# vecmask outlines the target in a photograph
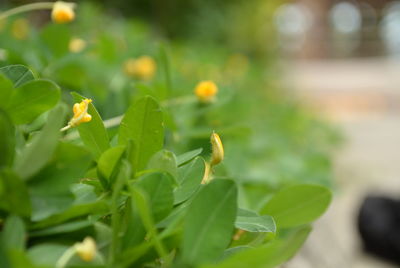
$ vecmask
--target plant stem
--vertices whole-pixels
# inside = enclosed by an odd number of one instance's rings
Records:
[[[8,10],[1,13],[0,14],[0,20],[5,19],[10,16],[26,12],[35,10],[52,9],[54,5],[54,2],[37,2],[39,3],[34,3],[28,4],[11,9]]]
[[[55,266],[57,268],[62,268],[66,267],[66,266],[70,260],[75,254],[75,249],[73,245],[72,247],[68,248],[58,260]]]

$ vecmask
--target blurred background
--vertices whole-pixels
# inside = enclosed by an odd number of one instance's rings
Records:
[[[326,184],[334,185],[336,197],[328,212],[317,224],[301,253],[284,266],[288,268],[373,267],[392,267],[391,265],[364,254],[356,228],[356,218],[363,198],[370,193],[398,197],[400,192],[400,151],[397,147],[400,141],[400,1],[372,0],[357,1],[311,0],[286,1],[280,0],[111,0],[92,1],[95,5],[81,6],[85,14],[92,14],[92,20],[102,10],[111,16],[112,21],[124,18],[135,19],[136,23],[150,30],[152,37],[173,42],[175,52],[185,44],[197,53],[197,61],[207,65],[207,71],[199,72],[216,78],[219,71],[217,57],[236,55],[225,62],[233,63],[233,76],[242,75],[241,70],[257,66],[252,75],[258,78],[242,83],[242,87],[261,83],[270,96],[285,96],[285,102],[299,101],[303,112],[321,120],[328,121],[338,129],[344,139],[340,146],[333,142],[333,162],[324,161],[318,172],[310,174],[320,179],[323,171],[330,169],[334,173],[321,179]],[[15,56],[14,60],[10,60],[10,52],[3,49],[2,39],[0,46],[0,59],[16,63],[26,61]],[[49,19],[36,13],[30,15],[34,25],[43,26]],[[0,9],[33,1],[1,0]],[[180,49],[175,57],[187,59],[194,56]],[[80,18],[80,27],[89,27],[84,18]],[[106,49],[118,49],[106,40],[105,45]],[[189,63],[183,68],[190,69]],[[104,112],[113,115],[113,111]],[[103,19],[97,16],[99,22]]]

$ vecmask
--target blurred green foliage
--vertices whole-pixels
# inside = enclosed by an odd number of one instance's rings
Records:
[[[301,246],[311,229],[309,225],[325,211],[331,199],[330,191],[323,186],[332,187],[330,153],[337,139],[336,132],[299,105],[289,91],[280,86],[279,69],[274,65],[272,28],[269,22],[276,1],[232,1],[153,1],[138,1],[120,10],[141,9],[142,15],[155,8],[167,13],[171,23],[162,20],[158,23],[175,34],[163,35],[135,15],[130,19],[108,14],[100,7],[86,2],[78,5],[76,22],[66,25],[56,25],[38,17],[36,27],[23,16],[10,19],[0,26],[0,96],[0,148],[6,153],[0,157],[0,218],[4,221],[0,246],[0,267],[53,267],[70,246],[88,236],[95,237],[99,247],[98,257],[92,265],[96,267],[154,267],[173,263],[178,267],[210,265],[233,268],[232,263],[241,263],[236,266],[273,267],[289,259]],[[209,136],[214,130],[221,136],[225,150],[225,160],[214,168],[214,179],[207,185],[200,184],[210,155]],[[86,97],[94,100],[87,109],[93,120],[65,133],[58,132],[73,115],[70,107]],[[214,102],[204,103],[197,100],[193,92],[197,82],[210,79],[218,85],[219,91]],[[127,62],[145,55],[155,60],[155,75],[137,77]],[[223,14],[223,30],[216,27],[220,9],[230,11]],[[91,265],[74,258],[70,263],[78,267]],[[246,19],[228,19],[239,15],[241,10]],[[183,10],[188,11],[185,16],[179,17]],[[15,237],[15,243],[10,243],[9,237]],[[21,239],[21,233],[25,234],[26,240]]]

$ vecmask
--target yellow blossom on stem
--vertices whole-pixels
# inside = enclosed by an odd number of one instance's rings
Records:
[[[78,38],[72,38],[69,43],[69,51],[74,53],[78,53],[85,49],[86,45],[86,41],[82,39]]]
[[[83,123],[91,121],[92,117],[91,115],[87,113],[88,108],[89,104],[93,101],[90,99],[84,99],[79,103],[75,103],[73,107],[73,111],[74,115],[72,119],[69,122],[67,126],[61,129],[61,131],[63,131],[67,130],[72,127],[75,127]]]
[[[74,20],[75,16],[74,7],[75,9],[75,4],[61,1],[56,1],[53,6],[52,12],[51,15],[53,21],[57,23],[66,23],[71,21]]]
[[[75,244],[74,247],[77,255],[83,260],[87,262],[89,262],[93,260],[96,255],[96,250],[97,252],[96,245],[96,244],[93,238],[89,237],[86,237],[82,242],[78,243]]]
[[[214,132],[213,132],[210,139],[212,147],[212,156],[210,164],[212,166],[219,164],[224,158],[224,150],[222,142],[218,134]]]
[[[199,83],[198,83],[195,89],[195,94],[199,100],[199,101],[204,102],[210,102],[214,100],[216,95],[218,92],[218,88],[214,82],[212,81],[203,81]]]
[[[132,77],[143,80],[149,80],[153,78],[155,74],[157,68],[156,63],[153,58],[152,58],[148,56],[142,56],[136,59],[129,59],[125,62],[123,67],[126,74]]]

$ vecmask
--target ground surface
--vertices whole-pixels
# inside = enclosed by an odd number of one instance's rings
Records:
[[[288,88],[294,87],[298,95],[303,99],[305,104],[331,120],[341,129],[346,140],[342,147],[337,149],[334,162],[335,179],[338,187],[334,201],[327,213],[315,225],[314,230],[300,254],[283,267],[288,268],[335,268],[339,267],[354,268],[389,268],[394,266],[367,255],[362,252],[356,226],[356,218],[360,204],[364,196],[370,193],[390,195],[400,197],[400,63],[383,59],[354,60],[348,60],[317,62],[299,62],[284,65],[289,82]]]

